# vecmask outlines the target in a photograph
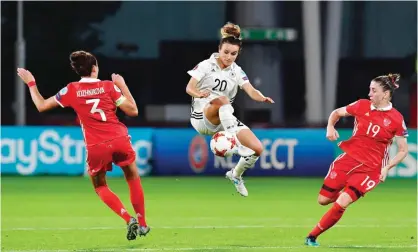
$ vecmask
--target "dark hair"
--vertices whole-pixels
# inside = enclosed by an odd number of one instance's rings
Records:
[[[97,67],[97,61],[95,57],[91,53],[83,51],[76,51],[72,53],[71,53],[70,57],[71,65],[72,69],[80,76],[82,77],[91,75],[93,66],[96,65]]]
[[[234,45],[238,45],[240,48],[241,50],[242,45],[241,30],[239,26],[234,24],[230,22],[227,22],[220,30],[221,35],[222,37],[219,46],[220,47],[223,45],[221,44],[228,43]]]
[[[373,79],[373,81],[380,83],[379,84],[383,89],[383,91],[389,91],[390,93],[390,97],[394,96],[393,95],[393,93],[398,87],[399,89],[399,84],[400,74],[393,74],[389,73],[388,75],[379,76]]]

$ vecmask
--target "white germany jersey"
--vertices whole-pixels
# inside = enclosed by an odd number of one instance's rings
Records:
[[[228,67],[223,69],[220,68],[217,62],[218,53],[213,53],[210,58],[201,62],[187,73],[198,81],[197,88],[199,91],[208,90],[212,93],[206,98],[192,98],[191,117],[197,119],[203,119],[203,110],[207,103],[216,98],[223,96],[227,96],[232,104],[238,91],[238,87],[241,88],[244,84],[249,82],[248,78],[243,70],[235,63]]]

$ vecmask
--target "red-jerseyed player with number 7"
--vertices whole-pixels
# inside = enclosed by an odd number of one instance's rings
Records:
[[[145,236],[150,230],[145,221],[145,213],[144,194],[135,160],[136,154],[132,147],[126,126],[117,119],[116,112],[118,106],[127,116],[137,116],[138,110],[135,102],[122,76],[112,73],[112,81],[104,81],[97,79],[99,70],[98,63],[95,57],[90,53],[82,51],[71,52],[70,59],[72,68],[82,79],[77,82],[72,82],[62,89],[55,95],[45,100],[39,92],[36,85],[34,76],[27,70],[18,67],[17,73],[22,80],[28,85],[32,99],[40,113],[58,107],[72,107],[79,117],[86,147],[88,172],[96,192],[102,201],[127,223],[127,240],[135,240],[137,235]],[[130,199],[137,216],[138,221],[129,214],[117,195],[110,190],[106,182],[106,172],[112,170],[112,162],[121,167],[123,171],[130,190]]]
[[[338,108],[331,113],[328,122],[326,137],[331,141],[335,141],[339,136],[334,126],[341,117],[351,116],[355,117],[353,134],[349,140],[340,142],[339,146],[344,152],[332,162],[319,194],[318,201],[320,205],[327,205],[333,202],[333,205],[308,235],[304,243],[309,246],[318,246],[317,237],[337,223],[344,213],[346,208],[377,186],[380,182],[384,182],[389,170],[401,162],[407,154],[407,140],[408,132],[402,115],[390,103],[394,90],[399,87],[398,82],[400,77],[397,73],[383,76],[378,76],[371,81],[369,95],[370,100],[361,99],[345,107]],[[398,148],[398,152],[394,158],[389,161],[389,149],[395,135]]]

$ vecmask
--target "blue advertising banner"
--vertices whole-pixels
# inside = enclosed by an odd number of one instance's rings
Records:
[[[9,174],[32,175],[44,174],[59,175],[82,175],[86,173],[86,162],[85,147],[82,132],[79,127],[13,127],[1,126],[1,174]],[[151,171],[151,166],[149,161],[152,157],[152,140],[153,130],[149,128],[141,129],[137,128],[128,130],[131,137],[132,144],[137,154],[137,162],[141,175],[148,175]],[[111,176],[122,176],[122,170],[114,166],[113,172],[107,173]]]
[[[264,145],[264,152],[254,167],[246,172],[246,175],[261,176],[326,176],[330,163],[334,160],[334,145],[325,139],[325,130],[311,129],[261,129],[253,131]],[[239,157],[220,158],[213,155],[209,148],[210,136],[200,136],[192,129],[154,129],[153,152],[154,161],[153,164],[153,174],[160,175],[193,175],[197,174],[214,175],[220,175],[233,168],[238,161]]]

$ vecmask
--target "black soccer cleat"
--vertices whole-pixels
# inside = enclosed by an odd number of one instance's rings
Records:
[[[130,240],[135,240],[138,234],[139,226],[137,220],[134,218],[132,216],[128,224],[127,229],[127,239]]]

